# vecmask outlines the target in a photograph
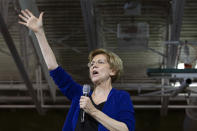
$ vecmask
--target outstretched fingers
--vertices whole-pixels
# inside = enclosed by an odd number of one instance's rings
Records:
[[[18,21],[19,24],[23,24],[23,25],[27,26],[27,23],[20,21]]]
[[[39,18],[42,22],[42,20],[44,12],[41,12]]]
[[[19,14],[19,16],[21,19],[18,23],[22,24],[26,26],[27,26],[28,19],[34,15],[27,9],[23,10],[21,10],[21,14]],[[22,20],[22,21],[21,22],[21,20]]]
[[[35,16],[27,9],[25,9],[25,11],[28,15],[30,17]]]
[[[23,21],[27,22],[28,19],[22,15],[20,13],[19,16]]]
[[[20,12],[19,17],[20,19],[18,23],[24,25],[35,32],[40,31],[38,30],[42,29],[42,19],[43,13],[40,14],[40,18],[39,19],[32,14],[28,9],[24,9],[26,10],[21,10],[21,14]]]
[[[30,16],[26,11],[22,10],[21,11],[22,15],[28,19],[29,17],[30,19]]]

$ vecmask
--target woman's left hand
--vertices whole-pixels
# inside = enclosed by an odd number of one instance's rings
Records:
[[[83,96],[81,96],[80,101],[80,108],[84,110],[85,112],[89,114],[96,120],[103,125],[109,130],[128,131],[128,128],[126,124],[122,122],[116,120],[112,118],[95,108],[91,101],[89,97]]]
[[[82,109],[87,113],[91,115],[91,114],[97,110],[92,103],[89,97],[85,96],[81,96],[80,101],[80,108]]]

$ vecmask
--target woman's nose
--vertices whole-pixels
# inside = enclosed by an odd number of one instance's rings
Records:
[[[94,62],[94,65],[92,67],[93,69],[98,67],[96,62],[95,64]]]

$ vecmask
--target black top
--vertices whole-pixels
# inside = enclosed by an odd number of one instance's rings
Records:
[[[93,117],[86,113],[85,114],[84,122],[82,124],[81,121],[81,117],[82,111],[81,109],[79,114],[77,123],[75,131],[98,131],[98,123]],[[101,103],[98,105],[96,105],[93,101],[91,97],[90,96],[90,101],[91,99],[92,103],[95,107],[96,108],[101,111],[102,111],[103,105],[104,107],[105,102]]]

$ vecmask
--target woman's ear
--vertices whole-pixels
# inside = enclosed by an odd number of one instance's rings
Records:
[[[110,76],[115,76],[116,75],[116,71],[113,69],[111,69]]]

